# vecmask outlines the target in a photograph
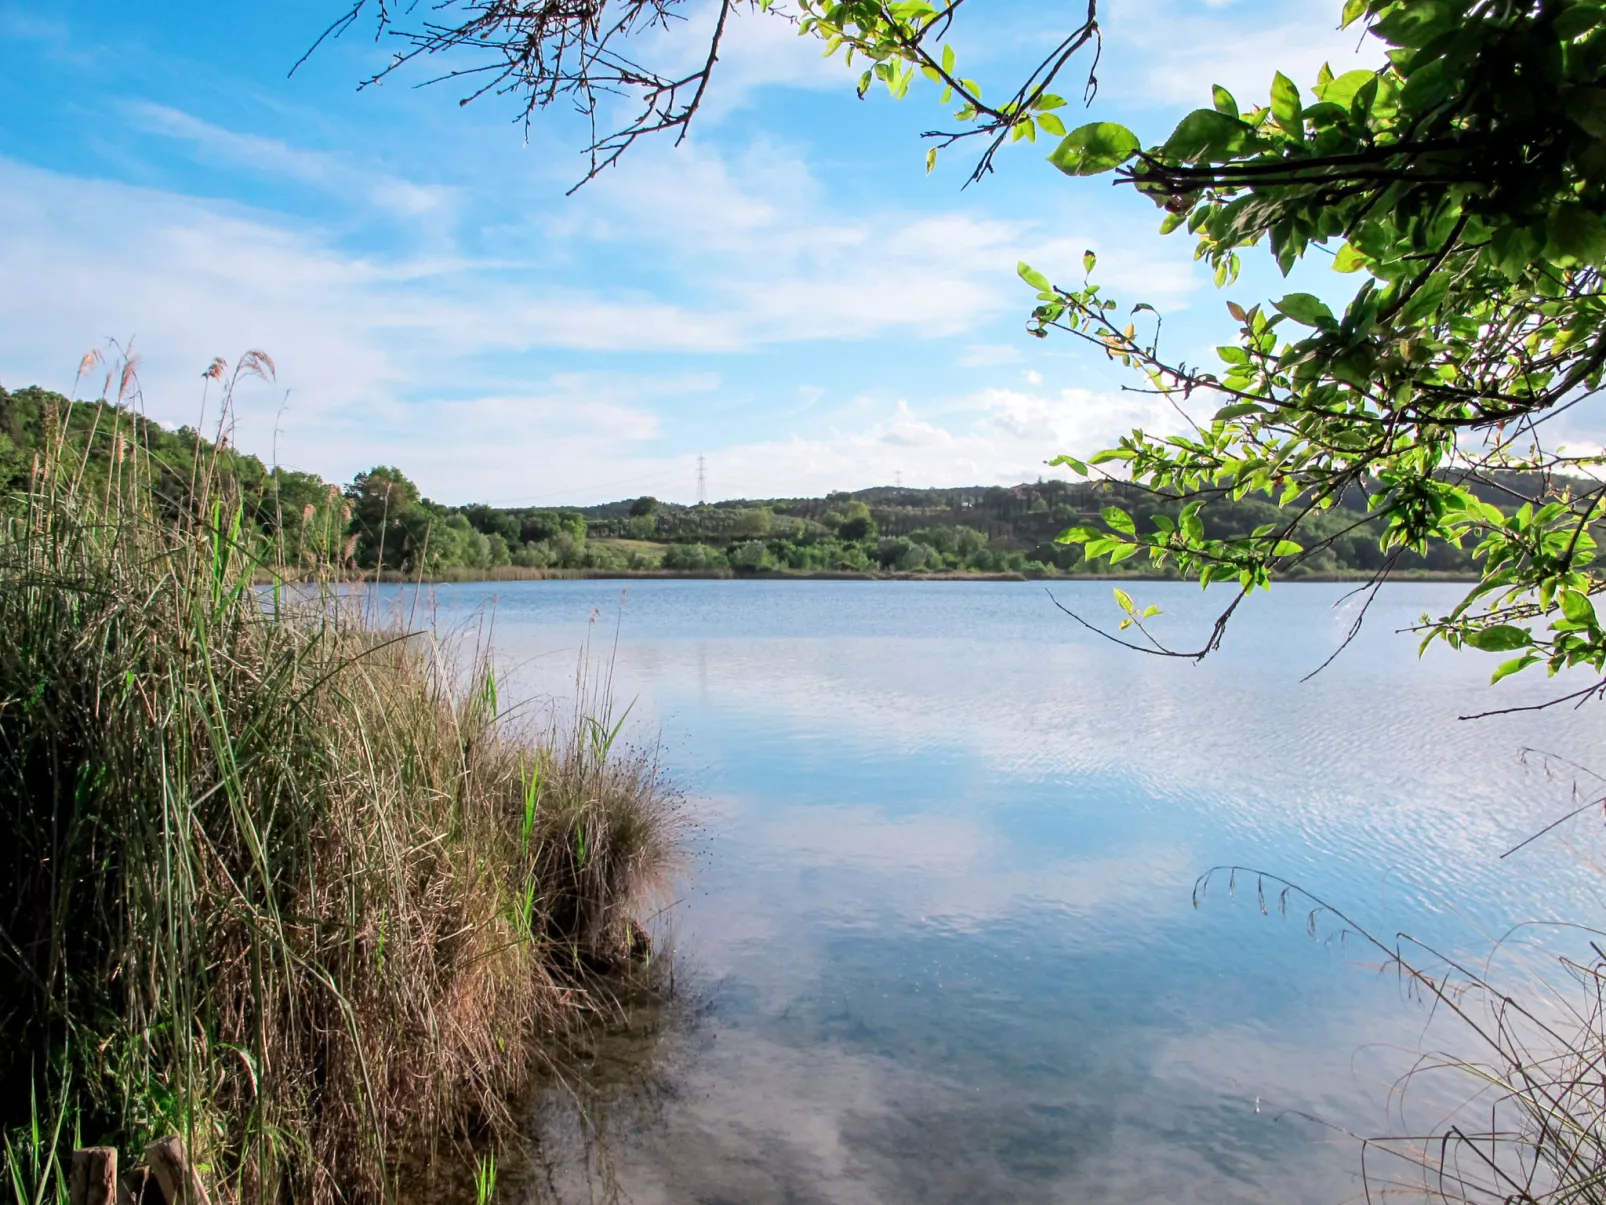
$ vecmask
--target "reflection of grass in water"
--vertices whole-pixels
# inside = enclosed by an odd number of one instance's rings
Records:
[[[673,951],[659,955],[634,984],[635,990],[614,992],[614,1010],[570,1031],[560,1055],[549,1062],[543,1082],[530,1110],[530,1138],[520,1179],[535,1201],[563,1205],[576,1200],[618,1202],[628,1196],[619,1180],[616,1156],[620,1144],[663,1125],[666,1107],[674,1100],[674,1069],[680,1045],[696,1023],[697,1005],[674,986]]]
[[[1218,878],[1233,892],[1242,880],[1252,881],[1261,912],[1306,908],[1310,936],[1352,940],[1380,955],[1382,970],[1397,974],[1408,995],[1428,1005],[1431,1019],[1452,1021],[1451,1049],[1420,1054],[1394,1088],[1393,1105],[1405,1127],[1402,1133],[1378,1137],[1351,1136],[1360,1144],[1368,1199],[1383,1196],[1483,1205],[1597,1205],[1606,1202],[1606,929],[1571,923],[1516,926],[1477,966],[1398,933],[1392,941],[1380,939],[1332,906],[1276,875],[1230,866],[1206,873],[1196,889],[1196,902]],[[1590,954],[1584,961],[1540,947],[1522,950],[1515,938],[1536,928],[1576,939]],[[1456,1102],[1421,1127],[1410,1126],[1407,1105],[1429,1086]]]

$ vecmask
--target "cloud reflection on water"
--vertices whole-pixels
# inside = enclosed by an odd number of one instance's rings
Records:
[[[1322,677],[1299,683],[1348,629],[1337,587],[1284,588],[1242,621],[1220,656],[1199,665],[1134,656],[1068,629],[1034,586],[654,583],[631,587],[613,670],[620,699],[636,698],[639,731],[663,731],[666,764],[707,804],[696,875],[678,918],[683,964],[712,1010],[673,1076],[673,1100],[618,1153],[634,1201],[1334,1201],[1355,1192],[1356,1151],[1287,1109],[1373,1132],[1387,1125],[1387,1087],[1423,1040],[1424,1013],[1344,945],[1309,940],[1301,914],[1261,916],[1250,897],[1191,906],[1193,877],[1215,862],[1251,861],[1303,881],[1386,933],[1399,926],[1463,947],[1510,920],[1592,906],[1596,880],[1558,844],[1530,851],[1516,874],[1497,855],[1564,807],[1567,788],[1519,764],[1518,750],[1541,739],[1586,757],[1598,724],[1592,713],[1468,726],[1453,717],[1490,697],[1476,658],[1415,654],[1393,631],[1455,597],[1455,587],[1405,587],[1385,599],[1362,638]],[[504,679],[503,697],[540,687],[560,696],[591,606],[618,596],[611,583],[498,586],[495,645],[524,669]],[[1209,620],[1198,591],[1143,585],[1183,628]],[[485,592],[438,591],[441,620],[467,614]],[[1102,605],[1108,587],[1080,583],[1061,589],[1085,609]],[[1530,701],[1555,683],[1503,684],[1501,701]]]

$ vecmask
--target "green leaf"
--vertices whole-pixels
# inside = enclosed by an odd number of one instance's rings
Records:
[[[1132,158],[1141,147],[1137,136],[1124,126],[1110,122],[1097,122],[1081,126],[1067,135],[1049,157],[1049,161],[1066,174],[1076,176],[1096,175],[1112,169]]]
[[[1092,540],[1103,538],[1103,533],[1092,528],[1079,526],[1062,531],[1056,538],[1056,542],[1064,544],[1085,544]]]
[[[1049,293],[1053,292],[1053,286],[1046,276],[1038,272],[1022,261],[1018,263],[1017,268],[1018,275],[1028,284],[1040,292]]]
[[[1102,535],[1098,538],[1084,541],[1084,556],[1089,560],[1093,560],[1110,552],[1115,549],[1123,546],[1123,542],[1113,537]]]
[[[1367,261],[1364,256],[1349,243],[1345,243],[1339,249],[1334,258],[1333,269],[1341,273],[1351,273],[1366,267]]]
[[[1080,475],[1085,476],[1089,475],[1088,467],[1084,462],[1068,455],[1059,455],[1049,462],[1052,466],[1063,466],[1068,467]]]
[[[1131,517],[1124,511],[1119,508],[1111,506],[1101,509],[1101,516],[1107,525],[1114,530],[1128,535],[1135,534],[1135,524]]]
[[[1559,10],[1552,27],[1557,38],[1570,40],[1592,31],[1606,22],[1606,14],[1598,3],[1581,2]]]
[[[1501,624],[1485,628],[1472,630],[1466,633],[1463,638],[1464,643],[1479,650],[1492,652],[1507,651],[1532,646],[1532,636],[1527,630],[1508,624]]]
[[[1297,323],[1326,330],[1337,329],[1337,321],[1329,308],[1319,298],[1307,293],[1291,293],[1274,303],[1275,309]]]
[[[1239,108],[1235,99],[1229,91],[1219,84],[1212,86],[1212,99],[1216,111],[1236,120],[1240,115]]]
[[[945,44],[942,49],[941,62],[943,71],[947,73],[951,76],[954,70],[955,64],[955,52],[952,45]]]
[[[1197,109],[1187,115],[1177,126],[1159,153],[1166,159],[1186,162],[1223,161],[1236,157],[1257,143],[1253,127],[1236,118],[1213,109]]]
[[[1096,264],[1096,254],[1091,250],[1085,250],[1083,257],[1084,272],[1090,275]]]
[[[1458,72],[1454,71],[1444,58],[1431,58],[1426,62],[1413,67],[1401,92],[1401,105],[1419,111],[1429,110],[1455,94],[1463,84]]]
[[[1265,407],[1253,402],[1240,402],[1223,407],[1214,413],[1213,420],[1226,421],[1257,413],[1269,413]]]
[[[1278,542],[1274,548],[1272,555],[1280,557],[1298,555],[1304,551],[1303,546],[1294,541],[1285,539]]]
[[[1133,600],[1127,592],[1119,588],[1115,588],[1112,592],[1117,603],[1127,614],[1135,616],[1137,612],[1137,608]]]
[[[1048,134],[1056,136],[1064,136],[1067,132],[1061,119],[1051,113],[1040,113],[1036,119],[1038,125]]]
[[[1348,109],[1357,93],[1364,87],[1376,79],[1377,72],[1369,70],[1360,69],[1347,72],[1328,83],[1316,89],[1317,96],[1322,102],[1336,104]]]
[[[1596,264],[1606,260],[1606,229],[1599,216],[1583,204],[1568,201],[1558,207],[1549,225],[1549,237],[1546,244],[1546,254],[1560,260],[1580,264]]]
[[[1303,125],[1302,118],[1303,108],[1300,94],[1296,85],[1279,71],[1274,77],[1271,93],[1271,108],[1273,117],[1287,133],[1303,137]]]
[[[1574,623],[1595,626],[1596,616],[1593,604],[1585,594],[1576,590],[1568,589],[1563,592],[1560,599],[1561,606],[1566,619]]]
[[[1503,662],[1494,672],[1490,679],[1491,685],[1512,674],[1517,673],[1540,660],[1539,655],[1532,653],[1528,653]]]

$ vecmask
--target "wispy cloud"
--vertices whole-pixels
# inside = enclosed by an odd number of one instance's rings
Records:
[[[102,46],[75,34],[69,22],[58,16],[49,16],[10,4],[0,5],[0,40],[13,40],[29,43],[31,53],[40,53],[52,60],[77,70],[94,67],[106,56],[106,49]]]
[[[341,155],[295,147],[281,140],[228,130],[171,107],[138,100],[125,106],[130,122],[138,129],[189,144],[204,162],[223,163],[289,179],[338,194],[348,201],[373,205],[400,217],[416,217],[437,210],[452,200],[452,190],[439,186],[421,185],[394,174],[362,169]]]
[[[988,368],[1019,363],[1024,357],[1021,349],[1011,344],[972,344],[965,346],[954,362],[959,366],[970,368]]]

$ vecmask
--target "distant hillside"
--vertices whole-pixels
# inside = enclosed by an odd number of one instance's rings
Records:
[[[261,544],[265,561],[344,574],[375,571],[455,577],[513,571],[658,572],[709,575],[752,575],[793,573],[1074,575],[1088,571],[1078,547],[1054,541],[1068,526],[1100,526],[1099,509],[1114,503],[1130,510],[1145,529],[1155,514],[1174,517],[1185,500],[1154,498],[1124,485],[1046,480],[1018,485],[937,489],[878,487],[817,498],[753,499],[686,507],[643,497],[588,507],[498,508],[483,505],[445,506],[424,498],[400,468],[378,466],[344,484],[264,465],[258,458],[216,445],[186,427],[171,432],[117,407],[77,402],[39,388],[0,392],[0,490],[16,502],[49,448],[60,449],[55,461],[79,466],[94,481],[120,471],[127,440],[140,440],[160,468],[149,485],[163,506],[184,507],[190,469],[197,457],[216,459],[236,486],[244,529]],[[1378,569],[1382,556],[1358,492],[1346,506],[1319,516],[1306,544],[1313,550],[1290,576],[1359,574]],[[1268,501],[1212,499],[1201,513],[1212,536],[1245,535],[1279,513]],[[1473,563],[1463,550],[1439,546],[1426,557],[1404,557],[1398,569],[1469,575]],[[1095,570],[1097,577],[1151,571],[1137,560]],[[1509,501],[1497,488],[1483,491],[1497,506]]]
[[[1101,527],[1100,510],[1114,503],[1133,513],[1141,530],[1153,530],[1153,515],[1176,517],[1186,499],[1161,499],[1122,484],[1042,480],[1010,487],[980,486],[929,489],[878,487],[823,497],[732,500],[694,508],[638,498],[575,510],[585,518],[590,538],[660,542],[683,551],[667,554],[671,563],[688,560],[686,545],[699,545],[722,554],[736,567],[799,571],[861,568],[869,571],[1018,573],[1068,576],[1089,571],[1077,546],[1057,543],[1055,537],[1071,526]],[[1289,576],[1361,574],[1376,570],[1382,563],[1374,525],[1365,519],[1365,496],[1357,493],[1336,511],[1318,517],[1310,531],[1312,555]],[[1213,499],[1202,512],[1212,536],[1242,536],[1278,517],[1278,508],[1264,500]],[[1471,573],[1473,561],[1463,550],[1439,546],[1426,557],[1406,556],[1397,565],[1401,572]],[[1144,562],[1128,562],[1112,570],[1102,562],[1091,573],[1099,576],[1152,573]],[[1493,489],[1488,500],[1502,505],[1509,496]]]

